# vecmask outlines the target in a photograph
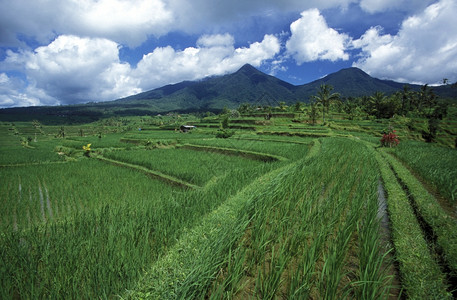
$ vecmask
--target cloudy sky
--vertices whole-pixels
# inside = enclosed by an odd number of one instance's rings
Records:
[[[296,85],[307,83],[343,68],[355,66],[375,77],[403,82],[438,84],[446,77],[452,83],[457,80],[457,0],[204,0],[0,0],[0,107],[43,105],[61,105],[94,101],[108,101],[184,80],[197,80],[208,76],[228,74],[249,63],[264,72]]]

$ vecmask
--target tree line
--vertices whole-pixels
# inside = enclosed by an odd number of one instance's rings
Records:
[[[447,115],[449,103],[440,98],[434,93],[433,88],[426,84],[422,86],[418,91],[412,90],[408,85],[404,85],[402,89],[390,95],[378,91],[370,96],[352,97],[343,97],[338,93],[333,92],[332,85],[322,84],[313,96],[312,95],[307,104],[298,100],[294,105],[287,106],[285,102],[278,102],[273,105],[259,105],[244,103],[238,107],[238,111],[242,114],[258,112],[266,113],[277,112],[291,112],[306,113],[312,124],[316,124],[318,119],[322,116],[322,125],[326,124],[330,110],[346,114],[348,119],[352,120],[357,117],[373,118],[378,119],[389,119],[396,115],[401,116],[427,119],[428,123],[428,132],[422,134],[426,141],[433,141],[437,133],[439,122]]]

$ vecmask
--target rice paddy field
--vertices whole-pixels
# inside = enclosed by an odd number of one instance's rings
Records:
[[[377,131],[386,124],[336,120],[327,127],[292,122],[292,118],[277,118],[270,122],[251,116],[233,120],[232,137],[216,138],[219,125],[216,116],[192,123],[198,128],[185,133],[176,128],[160,127],[134,117],[122,126],[105,122],[80,125],[48,126],[34,122],[0,123],[0,287],[0,299],[76,298],[81,299],[417,299],[455,299],[457,295],[457,153],[455,149],[407,139],[413,134],[399,130],[400,144],[394,148],[381,148]]]

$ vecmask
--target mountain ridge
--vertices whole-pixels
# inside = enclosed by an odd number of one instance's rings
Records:
[[[315,95],[321,84],[328,84],[334,87],[334,92],[338,92],[344,97],[352,97],[369,96],[379,91],[389,95],[402,89],[405,84],[412,90],[419,90],[421,86],[413,84],[403,83],[375,78],[360,69],[354,67],[342,69],[324,77],[303,85],[294,85],[270,75],[263,73],[251,65],[245,64],[236,72],[222,76],[212,77],[197,81],[187,81],[162,87],[149,91],[117,100],[114,102],[135,103],[143,103],[147,102],[165,110],[164,103],[168,106],[173,103],[176,109],[191,110],[217,110],[225,107],[234,108],[243,103],[253,103],[266,94],[277,102],[283,101],[289,104],[297,101],[308,102],[311,95]],[[457,90],[453,90],[447,86],[432,87],[436,94],[443,97],[457,97]],[[174,92],[165,95],[164,88]],[[160,95],[160,97],[144,97],[148,95]]]
[[[360,69],[353,67],[339,70],[324,77],[302,85],[293,85],[276,77],[264,73],[247,63],[234,73],[220,76],[214,76],[195,81],[184,81],[174,84],[170,84],[134,95],[112,101],[63,106],[8,108],[0,109],[0,120],[14,120],[14,115],[23,116],[28,114],[31,119],[44,119],[48,116],[55,119],[75,116],[75,119],[95,120],[109,116],[148,115],[170,112],[189,112],[220,111],[225,107],[235,109],[242,103],[263,104],[259,102],[267,99],[267,105],[275,106],[282,102],[290,105],[298,101],[309,102],[312,95],[316,95],[321,84],[328,84],[334,87],[333,92],[338,92],[343,97],[351,97],[370,96],[379,91],[389,95],[403,89],[404,84],[408,86],[410,90],[417,91],[422,87],[420,85],[408,84],[374,78]],[[436,95],[457,100],[457,88],[453,88],[449,85],[432,87]]]

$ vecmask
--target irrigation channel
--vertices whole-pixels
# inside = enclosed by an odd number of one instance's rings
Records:
[[[382,242],[383,240],[383,245],[388,253],[386,257],[388,261],[393,262],[393,266],[390,270],[390,274],[392,277],[392,281],[391,283],[392,287],[391,294],[390,298],[395,299],[404,299],[406,295],[402,294],[401,285],[398,269],[399,269],[398,262],[395,261],[394,252],[394,248],[392,248],[392,237],[391,226],[388,213],[387,204],[386,194],[381,178],[378,181],[378,189],[377,193],[378,199],[378,212],[377,217],[380,221],[381,237]]]
[[[455,235],[457,229],[455,221],[450,215],[446,214],[434,197],[428,193],[424,186],[395,158],[383,149],[373,151],[381,168],[382,178],[387,188],[387,205],[391,220],[391,224],[394,229],[391,233],[402,286],[404,286],[406,295],[410,298],[423,297],[445,299],[457,298],[457,282],[456,278],[457,272],[457,245]],[[422,293],[420,287],[414,281],[421,281]],[[418,289],[412,289],[415,284]],[[381,196],[380,203],[384,200]]]
[[[438,236],[433,228],[425,219],[421,213],[416,201],[413,196],[407,185],[399,176],[391,165],[391,169],[408,198],[409,203],[412,209],[422,231],[422,234],[427,243],[431,254],[435,259],[440,267],[443,274],[445,274],[448,287],[448,291],[452,294],[455,299],[457,299],[457,274],[453,274],[450,262],[446,259],[446,255],[441,247],[438,242]]]

